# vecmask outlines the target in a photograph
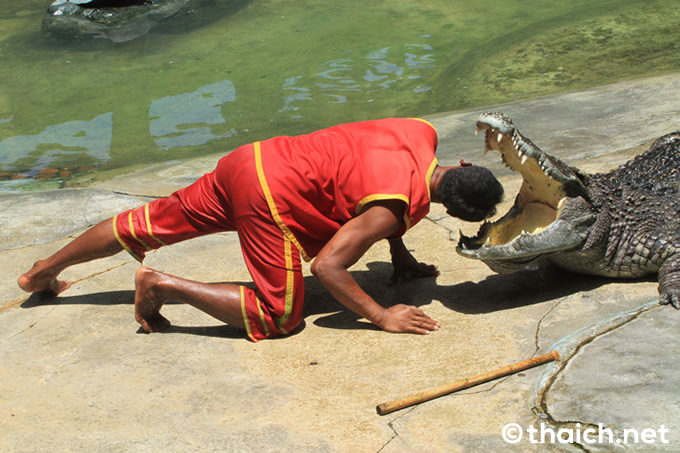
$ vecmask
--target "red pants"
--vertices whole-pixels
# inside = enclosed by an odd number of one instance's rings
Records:
[[[117,215],[113,220],[114,233],[121,244],[129,253],[141,262],[147,251],[188,239],[216,232],[237,231],[245,261],[257,290],[241,287],[241,307],[248,335],[253,341],[287,334],[301,323],[304,294],[304,286],[299,252],[284,235],[273,220],[258,178],[253,152],[253,145],[245,145],[221,159],[214,171],[205,175],[193,184],[172,194],[167,198],[155,200],[143,206]]]

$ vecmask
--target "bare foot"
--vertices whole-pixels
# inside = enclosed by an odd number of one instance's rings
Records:
[[[70,286],[69,282],[56,279],[59,272],[52,268],[46,267],[43,261],[38,261],[33,265],[32,269],[20,276],[17,281],[20,288],[27,292],[43,292],[56,295],[64,291]]]
[[[159,272],[144,266],[140,266],[136,272],[135,277],[135,284],[136,288],[135,295],[135,317],[137,321],[147,333],[158,332],[167,329],[171,325],[170,321],[160,314],[160,310],[163,306],[164,300],[158,298],[155,287],[159,282],[162,277]]]

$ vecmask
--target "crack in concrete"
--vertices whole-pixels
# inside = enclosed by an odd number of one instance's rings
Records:
[[[8,340],[16,337],[24,333],[32,328],[36,325],[41,321],[50,315],[60,304],[58,301],[50,310],[41,317],[36,320],[29,325],[29,326],[22,330],[7,338]]]
[[[535,350],[532,356],[536,354],[540,350],[539,339],[540,334],[541,326],[543,322],[553,311],[556,308],[565,300],[570,296],[565,296],[552,305],[552,307],[538,320],[534,336],[534,340]]]
[[[561,429],[569,429],[572,433],[577,431],[582,432],[587,429],[593,429],[598,436],[600,426],[594,423],[576,420],[557,420],[551,415],[547,406],[546,398],[549,390],[570,361],[586,346],[601,336],[613,331],[630,323],[647,311],[660,307],[657,300],[625,312],[616,314],[594,325],[582,329],[558,342],[551,350],[558,350],[561,358],[559,362],[553,362],[550,367],[537,382],[537,387],[534,391],[534,404],[532,410],[536,415],[540,415],[543,421],[557,432]],[[540,349],[540,337],[542,325],[548,316],[570,296],[565,296],[552,305],[537,322],[534,337],[534,356]],[[456,232],[438,222],[442,219],[435,219],[427,215],[425,219],[442,228],[449,233],[449,240],[454,241],[453,236]],[[396,418],[387,424],[394,434],[377,452],[380,452],[400,435],[394,426]],[[509,378],[509,376],[496,381],[487,389],[465,393],[474,394],[489,392]],[[583,452],[592,452],[582,443],[574,442],[563,446]],[[608,427],[614,431],[617,436],[617,430],[613,427]],[[538,382],[544,382],[542,387]]]
[[[19,298],[10,301],[1,306],[0,307],[0,313],[9,309],[14,308],[20,305],[26,301],[28,299],[24,298]]]
[[[383,451],[390,443],[395,439],[400,436],[399,435],[393,425],[391,421],[390,423],[389,421],[388,426],[393,432],[393,436],[384,444],[377,451],[377,453],[379,453]]]
[[[445,220],[452,217],[445,216],[441,216],[437,215],[438,218],[433,218],[432,216],[428,215],[423,219],[430,222],[436,226],[442,228],[449,233],[449,238],[450,242],[455,240],[451,237],[451,235],[456,233],[455,231],[448,227],[439,223],[439,221],[444,220]]]
[[[391,421],[386,424],[392,431],[394,435],[388,440],[384,443],[376,453],[380,453],[393,441],[400,436],[397,430],[394,425],[397,420],[409,413],[415,409],[415,406],[410,408],[405,408],[403,412],[396,416]]]
[[[49,245],[50,244],[65,241],[71,241],[81,233],[73,233],[63,237],[57,238],[49,240],[42,242],[36,242],[24,245],[19,245],[12,247],[0,247],[0,252],[8,251],[12,251],[32,248],[32,247]],[[91,224],[83,228],[82,232],[83,231],[93,226],[92,224]]]
[[[69,287],[86,280],[90,279],[117,269],[124,266],[125,266],[131,263],[121,263],[111,267],[95,273],[93,273],[76,280],[74,280],[70,283]]]
[[[69,288],[75,284],[88,280],[117,269],[130,263],[122,263],[117,265],[116,265],[99,272],[93,273],[79,279],[69,282]],[[61,304],[57,296],[53,296],[56,300],[53,307],[41,317],[30,324],[29,326],[6,339],[11,339],[31,329],[32,328],[48,316]],[[19,299],[16,303],[12,303],[11,305],[0,308],[0,312],[12,307],[16,307],[27,301],[29,299]],[[37,293],[32,293],[30,297]]]
[[[401,437],[394,425],[395,422],[416,409],[419,405],[405,408],[396,416],[386,424],[392,431],[394,435],[381,446],[377,453],[381,452],[392,442],[397,438]],[[474,391],[465,391],[470,389],[464,389],[458,392],[459,395],[472,395],[490,392],[497,386],[503,383],[512,376],[506,376],[497,379],[486,389]],[[455,394],[447,394],[439,397],[436,399],[446,396],[454,397],[458,395]],[[487,384],[488,382],[477,385]],[[426,400],[422,403],[428,402]]]
[[[560,352],[560,361],[552,362],[536,382],[533,393],[533,413],[540,416],[546,424],[557,430],[562,428],[573,430],[577,429],[582,430],[586,427],[593,428],[599,433],[599,426],[589,422],[566,420],[558,420],[551,415],[546,401],[547,395],[552,386],[571,360],[577,356],[586,346],[602,336],[626,325],[635,320],[644,313],[663,307],[655,300],[624,312],[615,314],[595,324],[581,329],[557,342],[551,349]],[[584,445],[575,442],[570,444],[564,444],[581,451],[590,452]],[[557,303],[540,319],[539,324],[563,299]],[[614,432],[618,431],[613,427],[609,427]]]
[[[159,199],[164,197],[160,196],[142,194],[139,194],[114,190],[112,190],[111,193],[118,195],[128,196],[138,198],[143,198],[151,200]]]

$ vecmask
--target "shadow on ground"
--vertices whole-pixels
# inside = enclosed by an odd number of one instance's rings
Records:
[[[370,295],[386,307],[400,303],[422,307],[436,299],[451,310],[466,314],[482,314],[513,309],[562,298],[575,293],[591,291],[614,280],[607,278],[575,274],[553,268],[548,268],[536,271],[522,271],[501,275],[491,275],[479,282],[467,281],[452,285],[440,285],[435,278],[418,278],[391,285],[387,283],[392,273],[392,264],[385,262],[372,262],[367,264],[368,270],[351,272],[358,284]],[[331,296],[314,276],[306,276],[305,281],[305,304],[303,312],[304,318],[320,315],[313,324],[326,328],[346,330],[378,330],[375,326],[344,307]],[[68,296],[55,296],[43,293],[35,293],[19,306],[25,309],[48,305],[89,305],[108,306],[134,303],[134,290],[123,290]],[[227,325],[190,327],[174,325],[163,333],[175,333],[232,338],[244,337],[242,330]],[[300,333],[305,327],[304,321],[292,334]],[[234,282],[235,284],[252,287],[252,282]],[[640,280],[617,280],[615,281],[633,284]],[[180,304],[175,301],[167,301],[167,305]]]

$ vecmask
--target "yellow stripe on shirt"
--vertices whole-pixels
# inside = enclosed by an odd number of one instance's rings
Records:
[[[383,200],[399,200],[404,202],[408,207],[409,203],[409,198],[402,194],[373,194],[365,197],[360,200],[357,205],[355,209],[355,214],[358,215],[362,213],[365,206],[370,203],[374,201]]]
[[[287,226],[280,217],[267,182],[264,172],[262,163],[261,148],[260,142],[255,142],[253,145],[257,174],[271,214],[274,220],[283,233],[296,247],[305,261],[310,261],[311,259],[307,254],[301,245]]]
[[[120,235],[118,231],[117,225],[118,215],[115,215],[112,222],[113,224],[113,232],[116,239],[127,252],[134,258],[138,261],[142,262],[142,258],[132,251],[132,250],[123,240]]]
[[[150,218],[149,208],[149,204],[146,204],[144,208],[145,210],[145,217],[147,229],[147,232],[150,237],[163,246],[167,245],[166,244],[155,236],[152,231],[152,226]]]
[[[437,132],[435,127],[433,124],[426,120],[421,118],[411,118],[409,119],[420,121],[424,123],[429,125],[435,132],[435,133]]]
[[[284,238],[285,264],[287,272],[286,279],[285,308],[285,312],[276,322],[277,327],[285,334],[288,333],[283,327],[289,318],[292,310],[294,291],[294,274],[292,261],[291,242],[286,238]]]
[[[138,237],[135,232],[134,224],[133,219],[133,212],[135,211],[130,211],[128,215],[128,217],[129,229],[134,239],[140,243],[148,251],[152,250],[152,248]]]
[[[251,328],[245,304],[245,299],[244,288],[243,286],[239,286],[240,291],[241,307],[242,314],[247,334],[250,339],[254,342],[259,341],[252,334]]]
[[[438,159],[434,158],[433,162],[430,165],[426,174],[426,178],[425,182],[426,184],[428,196],[428,200],[432,200],[430,185],[432,176],[436,167],[437,167],[438,163]]]
[[[359,201],[355,209],[356,216],[362,213],[365,206],[370,203],[374,201],[383,200],[397,200],[402,201],[406,203],[406,207],[403,218],[405,225],[405,230],[409,230],[411,225],[409,214],[409,198],[402,194],[374,194],[365,197]]]

